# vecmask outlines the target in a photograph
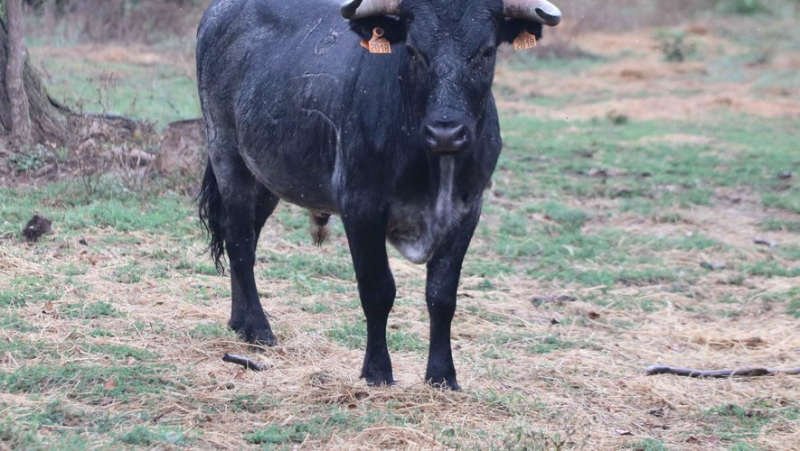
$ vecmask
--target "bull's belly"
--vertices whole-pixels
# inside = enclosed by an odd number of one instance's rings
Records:
[[[319,165],[305,165],[295,162],[288,164],[282,163],[285,159],[277,158],[269,154],[263,154],[256,156],[249,155],[245,152],[243,156],[248,167],[258,181],[279,198],[284,201],[313,211],[331,214],[338,214],[337,203],[333,194],[332,176]]]

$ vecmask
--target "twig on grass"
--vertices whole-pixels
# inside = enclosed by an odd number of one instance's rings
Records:
[[[263,366],[245,357],[226,353],[222,359],[225,362],[232,363],[243,366],[246,370],[247,369],[259,372],[264,370]]]
[[[692,369],[664,366],[649,366],[646,371],[647,376],[666,374],[696,378],[716,378],[739,377],[749,377],[772,376],[779,374],[796,375],[800,375],[800,368],[789,369],[785,370],[775,370],[763,368],[747,368],[731,370],[722,370],[704,371]]]
[[[753,240],[755,244],[760,245],[771,247],[776,247],[777,245],[778,244],[774,241],[769,240],[761,238],[757,238]]]

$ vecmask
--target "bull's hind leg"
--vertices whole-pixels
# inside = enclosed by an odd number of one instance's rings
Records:
[[[260,232],[264,224],[277,205],[279,199],[257,182],[238,155],[226,154],[214,156],[213,164],[217,177],[223,207],[224,225],[223,230],[225,245],[230,264],[232,299],[231,318],[228,325],[244,340],[252,343],[273,346],[276,341],[259,299],[254,275],[255,253]]]
[[[469,246],[480,216],[480,207],[476,209],[463,219],[459,227],[452,231],[446,242],[442,244],[428,265],[426,297],[430,320],[430,334],[429,357],[425,379],[430,383],[456,390],[460,389],[457,382],[451,347],[451,324],[456,308],[457,293],[463,260]]]

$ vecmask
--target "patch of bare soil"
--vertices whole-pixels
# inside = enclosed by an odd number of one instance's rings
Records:
[[[620,34],[585,34],[574,37],[572,45],[608,59],[589,68],[572,72],[537,70],[522,72],[502,66],[498,72],[497,84],[514,94],[501,97],[498,102],[501,108],[526,114],[559,119],[565,118],[582,120],[605,117],[611,112],[640,120],[656,120],[660,119],[691,120],[708,117],[720,112],[768,117],[800,117],[800,88],[789,88],[784,86],[764,87],[759,84],[760,75],[771,70],[786,70],[796,66],[800,56],[789,53],[759,61],[741,70],[741,81],[727,82],[711,76],[710,60],[741,54],[744,50],[702,28],[703,32],[696,31],[690,38],[702,56],[702,60],[676,63],[666,61],[652,30],[640,31]],[[559,103],[558,107],[533,103],[526,99],[537,97],[549,99]]]
[[[43,162],[40,168],[22,173],[17,173],[9,162],[13,155],[0,153],[0,186],[16,186],[67,179],[79,179],[87,183],[96,183],[98,178],[111,173],[116,174],[130,188],[140,188],[150,178],[157,174],[171,178],[175,181],[191,179],[191,186],[197,182],[205,163],[205,135],[203,122],[198,119],[186,120],[169,124],[163,132],[156,131],[152,124],[114,115],[74,115],[70,120],[73,136],[65,154],[44,146],[38,146],[38,156]]]
[[[153,47],[135,44],[128,45],[112,44],[99,44],[95,43],[61,47],[47,46],[37,46],[30,49],[36,60],[41,61],[50,58],[58,58],[69,59],[101,65],[114,64],[125,64],[146,67],[165,65],[179,69],[193,76],[194,72],[194,59],[191,55],[180,52],[171,52],[160,50],[156,51]]]

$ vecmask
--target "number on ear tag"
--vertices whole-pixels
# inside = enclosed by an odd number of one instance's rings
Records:
[[[392,54],[391,44],[385,37],[385,31],[379,27],[373,29],[373,38],[369,41],[363,40],[361,45],[373,54]]]
[[[525,50],[533,48],[537,46],[537,41],[536,36],[530,33],[526,30],[523,30],[520,34],[514,41],[513,45],[515,50],[518,51]]]

